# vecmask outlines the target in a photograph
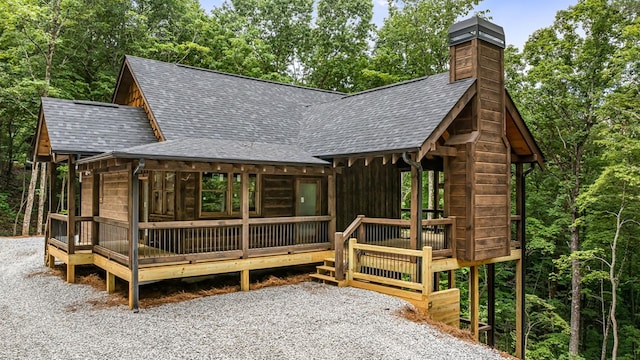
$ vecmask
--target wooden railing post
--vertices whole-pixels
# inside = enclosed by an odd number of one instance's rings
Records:
[[[349,238],[348,254],[349,258],[348,262],[348,266],[347,281],[352,283],[353,279],[353,275],[356,269],[356,261],[355,244],[357,243],[357,239],[351,238],[350,240]]]
[[[422,250],[423,254],[422,255],[422,265],[421,274],[423,289],[422,291],[424,296],[428,296],[431,292],[433,284],[431,267],[432,259],[432,247],[428,246],[424,246]]]
[[[364,215],[358,215],[358,217],[361,220],[359,225],[357,238],[359,243],[366,243],[366,229],[364,221],[365,217]]]
[[[241,198],[242,214],[242,244],[243,258],[248,258],[249,242],[249,179],[249,175],[247,171],[243,171],[241,175],[241,180],[242,194]]]
[[[344,241],[342,232],[336,232],[334,238],[334,242],[335,254],[334,258],[335,270],[335,279],[339,281],[344,280],[345,276],[344,271]]]
[[[451,219],[450,232],[450,238],[450,242],[449,246],[451,250],[453,258],[457,258],[456,253],[456,234],[457,220],[455,216],[452,216],[448,218]]]

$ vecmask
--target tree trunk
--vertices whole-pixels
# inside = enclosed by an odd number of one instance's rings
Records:
[[[607,348],[608,340],[608,336],[610,328],[610,315],[606,313],[605,306],[604,294],[604,290],[603,279],[600,283],[601,285],[600,295],[601,299],[602,315],[603,336],[601,348],[601,360],[606,360]]]
[[[42,235],[43,233],[44,206],[47,193],[47,186],[46,188],[47,180],[47,163],[42,163],[40,172],[41,176],[40,177],[40,186],[38,195],[39,199],[38,208],[38,213],[37,211],[38,216],[36,230],[37,235]]]
[[[619,339],[618,338],[618,331],[616,314],[617,300],[617,292],[618,280],[615,273],[615,269],[617,258],[617,245],[623,222],[621,218],[624,207],[621,207],[616,219],[616,231],[611,248],[612,246],[612,251],[609,275],[611,286],[612,297],[609,314],[611,322],[613,339],[612,360],[617,360],[617,352]]]
[[[30,226],[32,209],[35,196],[35,190],[38,176],[39,166],[39,162],[34,162],[32,168],[31,176],[28,193],[26,206],[23,221],[22,236],[29,236],[29,230]]]

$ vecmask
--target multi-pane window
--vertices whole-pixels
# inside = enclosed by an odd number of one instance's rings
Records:
[[[201,185],[201,214],[208,215],[239,215],[241,212],[242,200],[242,176],[238,173],[216,173],[203,173]],[[257,174],[249,174],[249,211],[252,213],[257,213],[257,204],[256,200],[257,194]]]
[[[175,191],[175,172],[169,172],[157,171],[152,173],[151,192],[151,213],[157,215],[174,215],[175,197],[174,198]]]

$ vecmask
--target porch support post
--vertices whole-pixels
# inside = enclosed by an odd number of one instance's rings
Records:
[[[92,170],[92,203],[91,216],[95,217],[99,216],[100,203],[100,190],[101,186],[100,181],[100,176],[96,170]],[[99,225],[96,221],[92,220],[91,235],[92,241],[92,245],[99,245]]]
[[[55,182],[57,175],[57,168],[55,163],[52,160],[47,168],[48,182],[48,210],[47,221],[45,225],[45,236],[44,243],[45,265],[53,268],[55,264],[54,265],[55,258],[48,254],[48,241],[50,237],[51,233],[51,226],[49,217],[55,207],[53,206],[53,202],[55,198],[54,189],[55,191]]]
[[[129,220],[130,232],[129,237],[130,241],[129,260],[130,264],[131,276],[129,283],[129,306],[133,311],[137,313],[139,308],[139,288],[138,277],[139,233],[139,184],[140,182],[137,175],[137,172],[140,166],[133,171],[129,173],[130,193]],[[142,166],[144,166],[144,162],[142,162]]]
[[[418,213],[419,211],[421,199],[417,198],[420,192],[418,188],[420,183],[419,178],[419,173],[415,166],[411,166],[411,189],[410,212],[410,248],[418,250],[418,224],[421,219],[422,214]]]
[[[523,331],[524,314],[523,307],[524,303],[523,284],[522,278],[523,272],[523,262],[522,258],[517,260],[516,261],[516,271],[515,275],[516,281],[516,290],[515,288],[516,296],[516,321],[515,356],[520,359],[524,359],[524,344],[525,346],[524,340]]]
[[[68,211],[67,222],[67,238],[68,254],[70,255],[75,253],[75,218],[76,209],[75,196],[76,178],[75,159],[74,155],[70,155],[68,161],[68,170],[67,193],[67,207]],[[75,283],[75,266],[70,259],[67,265],[67,282],[71,283]]]
[[[479,270],[477,265],[470,267],[469,276],[469,294],[470,298],[469,303],[470,325],[470,330],[475,340],[479,340]]]
[[[241,181],[242,193],[241,197],[242,221],[242,244],[243,258],[248,258],[249,242],[249,175],[245,170],[241,174]],[[247,280],[248,278],[248,272],[247,274]]]
[[[334,236],[334,242],[333,240],[335,252],[334,260],[335,270],[335,279],[340,281],[345,279],[344,256],[344,249],[343,232],[336,232]]]
[[[488,320],[488,324],[490,327],[487,333],[487,345],[494,347],[495,345],[495,263],[485,265],[487,266],[487,298]]]
[[[335,170],[334,173],[328,175],[327,180],[327,193],[328,199],[327,203],[328,207],[328,215],[331,216],[331,219],[328,226],[328,239],[331,243],[333,248],[335,249],[335,242],[333,241],[336,231],[336,204],[335,193],[336,195]]]
[[[112,273],[108,271],[106,271],[106,289],[107,293],[114,293],[115,291],[115,275]]]

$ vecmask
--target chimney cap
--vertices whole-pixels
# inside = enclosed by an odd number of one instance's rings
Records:
[[[449,45],[452,46],[468,41],[474,38],[478,38],[505,49],[506,44],[504,31],[502,27],[492,23],[478,16],[473,16],[473,17],[451,25],[449,29]]]

